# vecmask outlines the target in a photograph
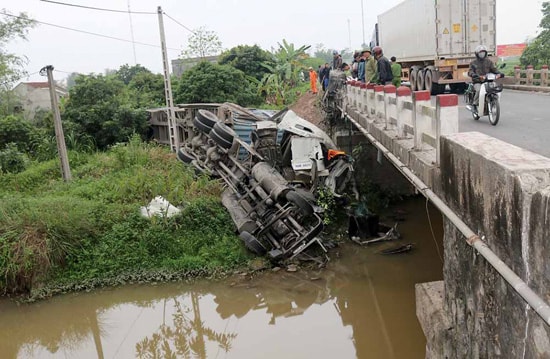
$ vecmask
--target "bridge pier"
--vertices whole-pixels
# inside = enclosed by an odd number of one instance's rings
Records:
[[[446,211],[453,211],[455,225],[445,218],[444,258],[444,281],[416,285],[417,315],[427,339],[426,358],[550,358],[550,271],[550,159],[476,132],[458,133],[458,102],[456,98],[438,96],[435,109],[428,102],[420,103],[416,92],[409,103],[407,90],[397,91],[397,126],[387,126],[386,113],[380,113],[384,99],[379,88],[366,87],[367,96],[358,98],[357,106],[341,105],[347,119],[375,146],[385,151],[384,155],[394,161],[399,171],[409,178],[425,194],[430,192]],[[423,116],[421,120],[432,124],[418,127],[416,116]],[[409,113],[412,113],[412,128],[408,129]],[[469,246],[465,238],[465,232],[471,241]],[[460,221],[460,231],[454,226]]]
[[[546,301],[550,296],[550,227],[550,159],[538,155],[479,133],[456,133],[441,138],[442,153],[441,180],[445,201],[473,231],[479,233],[493,252]],[[444,258],[444,283],[417,284],[417,315],[428,340],[426,354],[427,358],[489,358],[496,357],[519,358],[540,358],[550,356],[550,328],[503,279],[494,268],[465,243],[464,237],[453,224],[445,219]]]

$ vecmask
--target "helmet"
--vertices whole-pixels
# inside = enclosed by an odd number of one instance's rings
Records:
[[[338,55],[338,51],[337,50],[333,50],[332,53],[334,55]]]
[[[487,55],[487,50],[486,46],[482,45],[478,45],[475,49],[475,55],[478,59],[482,59],[486,57]],[[483,55],[480,54],[483,52],[485,52],[485,54]]]
[[[383,51],[381,47],[379,46],[375,46],[372,50],[372,51],[375,56],[379,56],[383,54]]]

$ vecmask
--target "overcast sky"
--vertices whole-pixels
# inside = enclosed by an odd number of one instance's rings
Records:
[[[190,32],[180,25],[193,29],[203,26],[217,33],[225,49],[242,44],[252,45],[256,44],[268,51],[284,38],[298,46],[323,44],[330,49],[342,49],[350,46],[351,33],[351,48],[359,48],[363,40],[361,0],[276,0],[272,1],[254,0],[156,0],[55,0],[61,2],[110,9],[139,12],[156,12],[158,5],[181,25],[168,18],[164,18],[167,42],[169,58],[176,59],[186,45]],[[57,80],[67,76],[66,72],[93,73],[103,73],[105,69],[117,69],[125,63],[133,65],[137,62],[155,72],[162,73],[162,58],[160,48],[131,43],[133,33],[134,41],[158,46],[160,42],[157,14],[144,15],[98,11],[54,4],[37,0],[0,0],[0,8],[15,14],[25,12],[36,20],[47,23],[128,40],[124,42],[40,24],[29,32],[28,41],[12,41],[8,47],[9,51],[27,57],[29,61],[26,69],[31,75],[50,63],[57,71],[53,74]],[[541,18],[542,0],[497,0],[497,44],[506,44],[524,42],[526,38],[536,36]],[[364,32],[368,44],[377,16],[403,0],[364,0]],[[35,74],[24,80],[37,81],[46,80]]]

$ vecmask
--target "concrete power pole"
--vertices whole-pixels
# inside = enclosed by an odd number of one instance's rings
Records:
[[[57,99],[57,95],[55,89],[55,85],[52,73],[54,69],[52,65],[48,65],[40,70],[40,73],[43,77],[45,72],[47,73],[50,93],[51,103],[53,114],[54,125],[57,145],[58,152],[61,164],[62,175],[65,182],[71,181],[71,173],[68,158],[64,136],[62,124]]]
[[[174,110],[170,74],[165,37],[162,8],[158,6],[159,29],[160,31],[161,47],[163,60],[165,93],[167,109],[168,122],[169,128],[170,144],[172,151],[177,152],[179,148],[179,135]]]

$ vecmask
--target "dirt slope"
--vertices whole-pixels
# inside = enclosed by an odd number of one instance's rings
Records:
[[[322,93],[314,94],[308,91],[299,97],[298,101],[293,105],[289,108],[297,114],[297,115],[322,128],[323,128],[322,120],[323,120],[322,110],[321,110],[319,101],[320,101]]]

